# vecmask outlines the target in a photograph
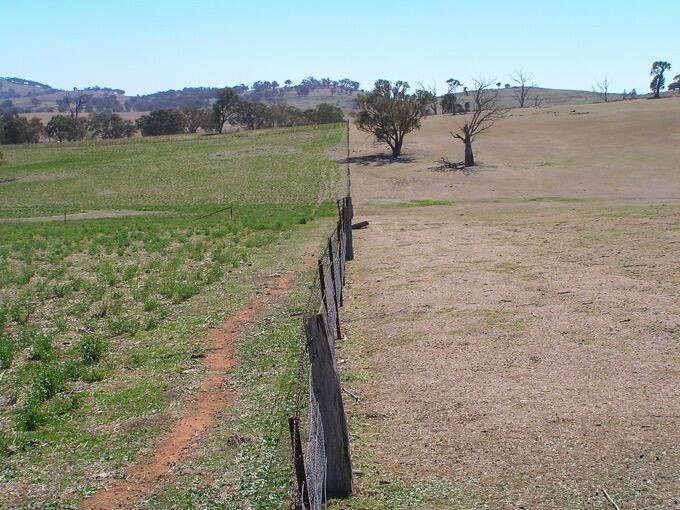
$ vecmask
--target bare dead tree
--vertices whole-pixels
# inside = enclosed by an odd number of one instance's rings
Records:
[[[430,107],[434,116],[438,115],[438,108],[439,102],[438,98],[436,80],[430,85],[426,85],[420,80],[417,84],[420,90],[426,92],[431,100]]]
[[[536,109],[537,108],[541,107],[543,100],[543,98],[539,95],[541,94],[536,94],[536,95],[533,99],[533,105]]]
[[[533,76],[526,74],[522,68],[512,76],[512,81],[518,85],[514,88],[513,97],[517,102],[521,108],[523,108],[529,93],[535,86],[533,82]]]
[[[605,102],[609,102],[609,90],[611,83],[606,76],[602,82],[597,82],[592,87],[593,92]]]
[[[454,138],[459,140],[464,144],[465,150],[465,167],[470,167],[475,166],[475,163],[472,145],[477,136],[487,131],[500,119],[507,115],[508,109],[499,105],[499,93],[497,89],[490,89],[494,81],[478,79],[473,81],[475,86],[473,93],[475,104],[475,108],[471,115],[466,115],[464,124],[460,126],[459,131],[450,133]],[[450,166],[456,167],[455,163]],[[443,163],[448,163],[445,159]]]
[[[79,126],[78,122],[79,114],[90,100],[90,96],[83,91],[75,89],[74,87],[73,92],[66,92],[63,99],[63,102],[66,106],[70,114],[72,125],[72,140],[77,140],[80,138],[79,133]]]

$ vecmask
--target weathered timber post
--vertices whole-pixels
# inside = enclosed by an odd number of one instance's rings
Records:
[[[331,239],[329,236],[328,243],[328,248],[330,265],[329,269],[333,290],[333,304],[335,308],[336,329],[337,339],[341,338],[339,310],[339,290],[342,284],[336,281],[336,276],[334,258]]]
[[[318,402],[324,436],[326,460],[326,480],[327,496],[332,497],[346,497],[352,494],[352,471],[348,430],[342,397],[340,379],[331,349],[331,344],[328,340],[322,315],[316,315],[307,320],[306,329],[311,367],[312,388]]]
[[[289,427],[291,438],[291,444],[293,451],[293,455],[296,478],[298,490],[304,509],[310,508],[309,491],[307,483],[304,463],[299,425],[299,419],[295,417],[289,417]]]
[[[344,292],[344,268],[343,251],[342,228],[342,223],[340,220],[337,225],[336,231],[337,239],[337,248],[338,270],[338,287],[339,285],[338,293],[339,305],[341,308],[344,304],[344,300],[343,296]]]
[[[347,187],[347,194],[350,195],[351,186],[351,182],[350,159],[350,122],[348,118],[347,123],[347,154],[346,165]]]
[[[328,303],[326,294],[325,289],[325,282],[323,264],[322,259],[318,259],[318,269],[321,298],[322,304],[325,310],[327,315],[329,310],[328,307]]]
[[[346,237],[346,261],[350,261],[354,259],[352,236],[352,227],[353,210],[352,201],[349,195],[345,200],[345,206],[343,209],[343,223],[345,231]]]

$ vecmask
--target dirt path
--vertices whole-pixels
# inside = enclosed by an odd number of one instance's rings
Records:
[[[406,148],[414,158],[406,163],[354,165],[353,176],[357,220],[369,219],[370,228],[357,232],[349,293],[357,308],[349,307],[344,370],[356,371],[364,382],[349,388],[362,397],[354,410],[354,420],[361,423],[353,439],[355,468],[366,474],[357,491],[389,496],[389,487],[432,487],[435,495],[454,485],[456,496],[421,503],[419,509],[611,509],[601,490],[606,489],[622,508],[666,509],[680,507],[680,255],[680,173],[670,173],[672,144],[680,131],[671,131],[654,142],[666,157],[656,162],[625,143],[658,112],[638,118],[638,125],[608,125],[606,111],[589,106],[594,113],[577,117],[585,125],[584,134],[570,146],[574,118],[537,124],[525,141],[506,142],[533,111],[508,123],[486,139],[481,157],[489,164],[472,175],[435,173],[428,169],[443,148],[446,119],[429,120]],[[609,159],[594,155],[592,168],[574,164],[582,147],[601,143],[586,139],[599,130],[621,130],[607,139]],[[414,200],[436,199],[450,201],[448,205],[421,207]],[[375,153],[367,140],[355,155]],[[531,144],[532,140],[552,140],[557,148]],[[543,161],[568,161],[554,167],[541,167]],[[629,114],[617,106],[617,116]]]
[[[107,486],[101,488],[91,497],[84,500],[80,506],[80,510],[106,510],[132,508],[152,493],[157,482],[170,475],[172,468],[183,456],[195,441],[208,430],[218,415],[233,402],[235,395],[225,384],[225,373],[235,366],[234,351],[234,344],[239,333],[243,327],[261,312],[267,304],[292,287],[295,273],[291,272],[279,277],[271,287],[261,296],[253,300],[216,328],[210,331],[205,340],[207,354],[205,360],[205,364],[208,370],[195,397],[187,406],[183,416],[170,427],[169,431],[156,445],[153,455],[148,459],[137,459],[138,463],[131,466],[126,470],[124,478],[115,480]],[[308,255],[305,259],[305,264],[309,264],[312,258]]]

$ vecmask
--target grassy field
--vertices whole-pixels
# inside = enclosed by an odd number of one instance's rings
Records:
[[[202,372],[203,349],[199,335],[248,300],[272,272],[293,266],[319,225],[313,219],[335,214],[334,198],[341,192],[341,172],[328,153],[342,140],[343,129],[332,127],[277,130],[206,137],[196,135],[75,144],[4,147],[5,163],[0,170],[0,480],[3,486],[0,507],[68,508],[131,461],[138,450],[147,447],[181,410],[181,402],[194,391]],[[85,219],[63,221],[63,214],[84,213]],[[232,208],[207,217],[202,216],[227,207]]]

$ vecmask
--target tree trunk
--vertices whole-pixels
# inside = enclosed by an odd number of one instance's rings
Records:
[[[470,142],[466,141],[465,143],[464,141],[465,147],[465,163],[466,167],[470,167],[475,166],[474,156],[472,148],[472,142]]]
[[[399,157],[401,152],[403,141],[403,139],[397,139],[392,147],[392,157],[397,158]]]

